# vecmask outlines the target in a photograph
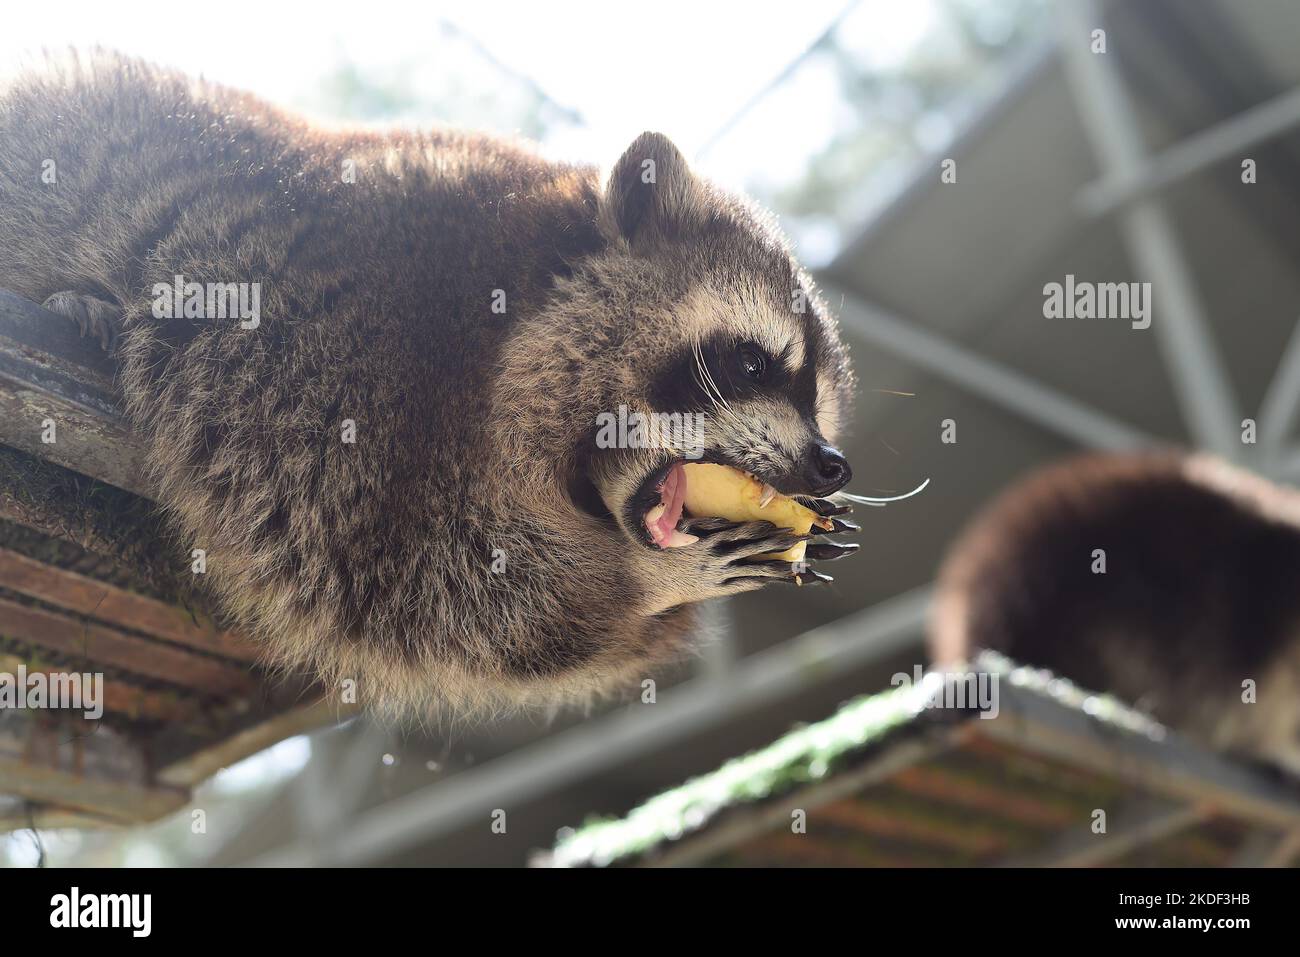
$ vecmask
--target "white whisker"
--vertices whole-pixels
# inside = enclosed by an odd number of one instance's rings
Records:
[[[886,504],[903,500],[912,497],[926,488],[931,481],[928,477],[921,485],[909,492],[901,495],[890,497],[870,497],[842,492],[832,495],[831,499],[842,498],[855,503],[882,507]]]
[[[743,422],[726,401],[708,369],[703,356],[701,342],[697,339],[693,344],[693,351],[696,360],[695,365],[699,375],[697,382],[705,392],[712,404],[724,417],[728,417],[739,426],[743,426]]]

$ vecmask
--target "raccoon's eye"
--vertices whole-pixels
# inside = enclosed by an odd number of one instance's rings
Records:
[[[756,381],[761,381],[767,370],[767,358],[763,351],[758,346],[751,344],[743,344],[738,349],[738,357],[741,370],[747,378]]]

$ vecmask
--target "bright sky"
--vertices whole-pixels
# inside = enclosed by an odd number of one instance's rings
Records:
[[[839,78],[826,58],[809,60],[774,87],[774,80],[846,11],[838,36],[867,70],[895,70],[946,17],[940,0],[860,0],[850,8],[850,0],[606,0],[363,0],[225,0],[207,5],[151,0],[109,5],[100,0],[64,0],[59,4],[9,4],[0,38],[0,74],[41,49],[108,47],[252,91],[284,107],[312,113],[332,101],[320,88],[345,63],[370,82],[403,82],[420,103],[460,104],[459,113],[444,120],[505,133],[499,117],[516,115],[525,82],[532,82],[554,103],[581,114],[584,125],[554,125],[542,147],[551,156],[609,167],[643,129],[667,134],[705,175],[727,187],[770,199],[779,187],[801,181],[809,164],[836,136],[873,121],[846,103]],[[833,259],[843,239],[838,227],[816,220],[783,220],[804,262],[814,267]],[[902,181],[899,170],[862,169],[861,186],[879,206]],[[867,217],[867,205],[846,196],[850,218]],[[768,91],[734,126],[728,123],[762,91]],[[436,120],[417,108],[411,122]],[[945,125],[935,133],[941,141],[951,132]]]
[[[124,4],[66,0],[56,5],[12,4],[5,11],[5,30],[0,36],[0,64],[32,50],[99,44],[143,56],[242,87],[289,105],[305,100],[322,75],[343,58],[365,66],[438,57],[442,20],[451,20],[511,70],[534,79],[554,100],[580,110],[590,126],[581,143],[552,144],[565,154],[581,145],[598,153],[584,158],[600,162],[647,127],[664,130],[687,152],[694,152],[738,109],[807,47],[845,7],[848,0],[758,0],[754,2],[555,0],[546,3],[475,0],[416,2],[318,0],[310,3],[236,0],[190,5],[154,0]],[[863,54],[886,69],[920,37],[936,15],[933,0],[863,0],[847,24]],[[835,120],[815,95],[804,100],[799,118],[812,135]]]

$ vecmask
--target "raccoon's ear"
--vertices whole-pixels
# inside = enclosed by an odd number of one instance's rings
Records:
[[[653,235],[668,236],[688,225],[695,217],[701,207],[700,198],[701,184],[691,172],[683,155],[665,135],[646,131],[635,140],[616,163],[610,175],[601,208],[601,227],[610,238],[622,238],[630,242]]]

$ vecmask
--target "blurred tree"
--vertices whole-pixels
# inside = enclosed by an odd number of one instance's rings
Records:
[[[958,126],[986,100],[1004,74],[1010,55],[1047,28],[1048,0],[940,0],[941,14],[895,70],[881,70],[852,42],[853,31],[833,30],[808,55],[808,63],[829,64],[838,81],[841,98],[853,116],[809,162],[802,179],[767,187],[752,183],[754,191],[782,213],[783,220],[794,234],[814,223],[835,229],[838,249],[867,220],[869,208],[927,152],[943,147]]]
[[[554,101],[531,79],[502,64],[482,44],[450,22],[444,20],[435,55],[373,68],[363,67],[342,56],[305,107],[339,118],[358,121],[421,124],[436,123],[497,132],[509,131],[535,140],[542,140],[559,125],[581,125],[580,113]]]

